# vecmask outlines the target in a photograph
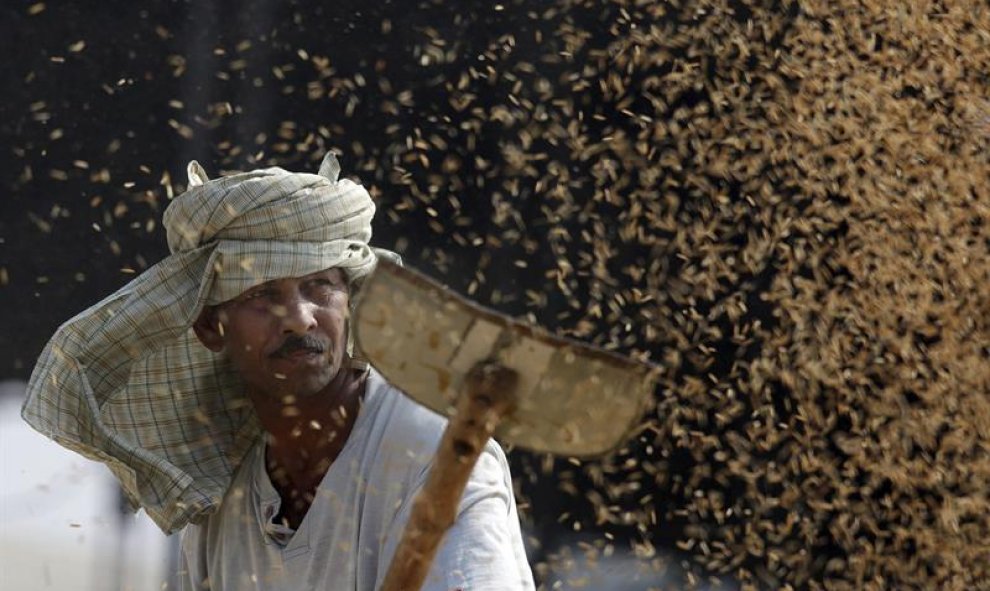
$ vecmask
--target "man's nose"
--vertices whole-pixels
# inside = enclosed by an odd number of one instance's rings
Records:
[[[316,320],[314,314],[316,306],[311,302],[302,297],[298,294],[294,294],[293,296],[285,299],[279,305],[275,307],[274,312],[281,317],[282,329],[283,333],[289,333],[304,334],[316,326]]]

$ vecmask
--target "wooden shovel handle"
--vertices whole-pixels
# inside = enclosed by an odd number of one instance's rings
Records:
[[[379,591],[419,591],[427,575],[443,536],[454,523],[459,502],[473,467],[499,422],[513,407],[518,377],[517,372],[493,362],[484,362],[475,366],[465,378],[464,387],[457,401],[455,414],[451,417],[444,432],[426,482],[414,500],[411,515],[382,585]]]

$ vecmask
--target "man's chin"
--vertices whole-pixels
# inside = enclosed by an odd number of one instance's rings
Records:
[[[332,381],[336,373],[330,365],[324,364],[308,367],[297,367],[283,373],[273,373],[272,385],[279,391],[288,392],[300,397],[316,394],[325,389]]]

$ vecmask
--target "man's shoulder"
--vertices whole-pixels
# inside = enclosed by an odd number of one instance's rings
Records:
[[[445,417],[419,404],[385,379],[380,374],[371,382],[380,388],[376,393],[376,426],[382,440],[381,444],[382,448],[396,452],[424,469],[431,462],[439,444],[448,421]],[[479,469],[483,464],[491,471],[501,474],[508,469],[506,456],[500,446],[494,439],[489,439],[479,462]]]
[[[383,377],[373,370],[369,386],[376,389],[368,403],[374,407],[375,418],[372,427],[376,436],[382,439],[382,445],[394,451],[400,451],[410,459],[421,459],[426,463],[431,458],[441,438],[447,423],[446,418],[417,403]]]

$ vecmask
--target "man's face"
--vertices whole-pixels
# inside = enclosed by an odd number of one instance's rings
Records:
[[[215,312],[223,347],[251,390],[271,395],[303,397],[319,393],[338,375],[346,358],[349,288],[343,271],[334,268],[301,277],[278,279],[256,286],[237,297],[216,307]]]

